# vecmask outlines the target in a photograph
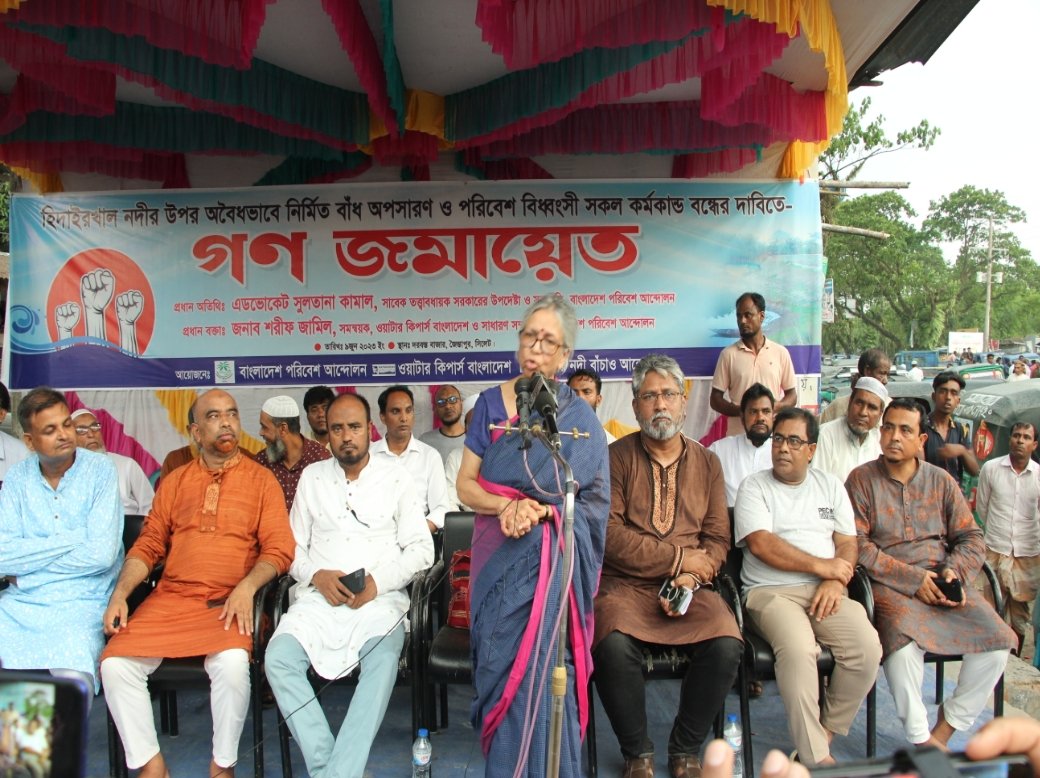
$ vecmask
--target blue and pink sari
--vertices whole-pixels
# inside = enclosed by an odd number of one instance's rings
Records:
[[[544,776],[551,706],[549,678],[556,658],[563,566],[562,515],[565,489],[563,474],[541,442],[534,441],[528,450],[520,450],[520,435],[488,430],[488,424],[505,422],[505,411],[499,388],[482,393],[467,434],[467,446],[481,457],[480,485],[488,492],[513,497],[529,497],[554,508],[552,517],[518,540],[502,536],[498,516],[477,515],[474,530],[471,573],[471,645],[476,693],[472,709],[474,725],[479,727],[488,776],[511,776],[526,758],[522,775]],[[598,588],[610,500],[608,459],[605,435],[592,408],[562,385],[559,392],[558,428],[591,433],[588,438],[563,437],[562,454],[571,465],[578,488],[575,504],[573,574],[568,592],[567,656],[568,689],[564,716],[560,776],[581,776],[581,743],[588,718],[587,682],[592,670],[590,649],[593,632],[593,601]]]

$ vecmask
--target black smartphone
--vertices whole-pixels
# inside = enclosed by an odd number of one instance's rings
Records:
[[[340,581],[348,590],[354,594],[359,594],[364,590],[365,586],[366,573],[364,568],[360,568],[350,573],[340,577]]]
[[[57,678],[47,673],[26,672],[0,669],[0,708],[6,721],[16,721],[24,743],[32,744],[28,753],[18,758],[32,760],[31,774],[49,778],[85,778],[87,762],[87,728],[88,702],[94,691],[79,679]],[[38,759],[32,755],[32,751],[49,752],[50,759]]]
[[[963,599],[963,588],[960,580],[955,578],[951,581],[946,581],[943,577],[943,568],[932,568],[939,576],[935,579],[935,583],[946,599],[952,602],[961,602]]]
[[[932,776],[953,775],[969,778],[1033,778],[1032,767],[1024,755],[1010,755],[989,760],[971,761],[962,753],[943,754],[935,749],[928,748],[914,750],[900,750],[891,756],[869,760],[840,763],[835,765],[810,769],[811,778],[886,778],[890,776],[925,778]]]

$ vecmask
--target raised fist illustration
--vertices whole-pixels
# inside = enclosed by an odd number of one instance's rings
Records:
[[[111,271],[105,267],[89,272],[82,276],[80,285],[85,314],[86,332],[87,336],[106,340],[105,327],[105,310],[111,303],[115,290],[115,279]]]
[[[137,290],[131,290],[116,296],[116,309],[118,321],[122,324],[133,324],[139,317],[143,310],[144,302],[144,298],[141,292]]]
[[[144,295],[138,290],[130,290],[120,294],[116,298],[116,311],[119,324],[120,346],[126,352],[134,356],[139,356],[139,351],[136,327],[135,323],[143,311],[144,305]]]
[[[57,305],[54,311],[59,340],[64,340],[72,337],[74,329],[80,320],[81,314],[81,309],[79,304],[73,300]]]

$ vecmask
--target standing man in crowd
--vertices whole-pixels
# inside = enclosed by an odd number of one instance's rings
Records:
[[[410,473],[431,532],[443,527],[446,512],[452,509],[449,501],[444,464],[438,452],[430,446],[414,438],[412,433],[414,424],[414,402],[411,390],[404,385],[395,385],[384,390],[378,397],[379,414],[386,431],[386,437],[372,444],[371,449],[372,456],[399,462]]]
[[[440,421],[440,426],[425,433],[420,437],[420,441],[432,447],[440,454],[442,461],[446,461],[450,452],[454,450],[460,450],[464,447],[465,433],[465,425],[463,419],[463,402],[462,395],[458,388],[452,385],[445,385],[438,389],[434,398],[434,414]]]
[[[1030,609],[1037,592],[1040,573],[1040,467],[1031,457],[1037,448],[1037,429],[1033,424],[1021,421],[1012,424],[1008,455],[987,461],[981,468],[976,496],[976,511],[984,527],[987,561],[995,571],[1003,600],[1006,604],[1006,616],[1018,639],[1017,653],[1020,657],[1025,636],[1032,628]]]
[[[311,433],[310,438],[327,448],[329,445],[329,441],[326,417],[326,409],[336,396],[335,392],[328,386],[318,385],[308,389],[304,396],[303,403]]]
[[[7,669],[50,669],[54,675],[81,677],[96,694],[99,687],[98,660],[105,641],[101,632],[102,616],[123,558],[122,539],[123,516],[115,467],[107,457],[76,447],[73,423],[63,394],[42,386],[26,393],[19,406],[19,420],[31,455],[10,469],[0,494],[0,585],[0,635],[0,664]]]
[[[919,367],[917,359],[913,359],[907,372],[907,378],[911,381],[924,381],[924,371]]]
[[[284,494],[286,509],[291,509],[298,484],[304,468],[310,464],[330,458],[330,450],[316,441],[305,438],[301,433],[300,410],[294,399],[285,394],[267,399],[262,406],[260,416],[260,435],[266,448],[257,454],[256,461],[273,473]]]
[[[603,400],[602,393],[602,381],[598,373],[590,369],[581,368],[574,371],[567,377],[567,384],[572,391],[591,405],[598,415],[598,409]],[[616,439],[610,432],[605,430],[608,444],[613,443]]]
[[[879,424],[883,410],[889,398],[886,388],[880,381],[870,377],[863,377],[858,380],[852,393],[845,417],[825,423],[820,427],[813,467],[830,473],[843,482],[851,471],[859,465],[877,458],[881,453]]]
[[[625,758],[625,778],[653,778],[654,746],[648,734],[643,669],[643,647],[662,644],[686,654],[690,659],[668,745],[669,771],[672,778],[694,778],[700,774],[699,752],[736,676],[744,648],[734,617],[720,595],[708,586],[724,562],[731,543],[723,477],[718,458],[681,432],[686,413],[683,374],[674,358],[654,353],[641,359],[633,371],[633,410],[641,430],[610,445],[611,501],[600,590],[595,601],[595,633],[593,647],[598,692]],[[658,594],[663,582],[695,590],[685,615],[674,611]]]
[[[0,484],[5,479],[7,471],[19,462],[29,456],[29,451],[24,443],[8,433],[0,431]],[[11,410],[11,400],[9,392],[4,384],[0,382],[0,424],[4,421]]]
[[[861,604],[848,598],[845,587],[852,577],[857,555],[856,529],[849,498],[840,480],[823,470],[809,468],[816,449],[817,421],[812,414],[802,408],[784,408],[775,416],[771,448],[772,469],[747,476],[740,488],[735,509],[735,543],[746,548],[742,570],[747,615],[756,631],[769,642],[776,657],[775,675],[787,713],[789,730],[801,760],[810,765],[834,764],[829,747],[834,735],[846,735],[858,710],[876,678],[882,652],[878,637]],[[836,662],[821,710],[817,661],[818,643],[831,648]]]
[[[265,653],[266,673],[280,708],[302,752],[310,775],[361,776],[393,690],[405,634],[402,619],[410,602],[405,588],[412,576],[433,564],[433,545],[410,474],[394,460],[369,456],[370,411],[367,401],[359,395],[342,394],[329,406],[327,416],[334,459],[309,467],[302,476],[291,516],[297,551],[290,573],[299,583],[297,597],[281,621]],[[309,665],[323,678],[335,679],[344,676],[360,663],[359,682],[338,735],[334,737],[306,675]],[[363,589],[352,591],[339,579],[360,568],[364,573]]]
[[[857,367],[857,374],[853,376],[850,385],[854,390],[859,377],[872,377],[887,387],[891,366],[891,361],[889,357],[881,348],[871,348],[861,354]],[[820,423],[823,424],[846,416],[851,394],[836,397],[828,406],[820,416]]]
[[[954,731],[967,731],[983,708],[1018,639],[971,583],[979,572],[986,552],[983,537],[957,484],[947,472],[919,459],[927,439],[922,407],[910,398],[895,398],[884,413],[881,431],[882,457],[853,470],[846,483],[856,519],[859,547],[858,562],[870,576],[875,604],[875,622],[884,650],[883,666],[907,740],[914,745],[929,744],[945,750]],[[964,655],[955,692],[940,705],[935,725],[930,728],[922,693],[925,653]],[[960,597],[956,597],[953,581],[960,582]]]
[[[281,490],[271,472],[239,452],[240,423],[237,404],[227,392],[215,389],[202,394],[195,403],[192,434],[201,454],[197,460],[172,472],[159,492],[139,537],[129,552],[103,619],[105,633],[113,636],[104,651],[101,668],[109,709],[123,742],[128,768],[140,769],[139,778],[164,778],[168,773],[156,736],[147,678],[166,658],[203,656],[211,682],[213,746],[209,776],[233,776],[250,695],[249,654],[252,644],[254,595],[261,586],[287,570],[293,557],[294,543]],[[158,585],[128,621],[127,596],[164,560],[164,571]]]
[[[765,299],[758,292],[745,292],[736,300],[736,319],[740,339],[723,350],[719,356],[712,382],[710,407],[728,418],[727,435],[742,434],[739,400],[751,384],[760,383],[766,386],[774,396],[776,408],[795,406],[797,402],[796,377],[789,351],[783,346],[768,340],[762,331],[766,310]]]
[[[924,451],[924,458],[929,463],[945,469],[960,485],[965,471],[972,476],[977,476],[980,468],[974,453],[971,439],[966,425],[957,423],[953,418],[953,413],[960,404],[962,392],[966,384],[964,379],[957,371],[943,371],[933,379],[932,409],[925,426],[927,440]]]
[[[727,505],[731,509],[735,504],[737,492],[744,479],[752,473],[768,469],[772,466],[771,447],[767,445],[772,435],[774,400],[772,393],[764,385],[756,383],[751,385],[744,393],[741,399],[741,419],[745,432],[744,436],[732,436],[721,438],[710,445],[709,449],[719,457],[725,481]]]
[[[129,457],[106,451],[101,432],[102,427],[95,413],[86,408],[80,408],[71,414],[76,435],[77,446],[88,449],[97,453],[106,454],[112,461],[116,469],[123,508],[125,515],[145,515],[149,512],[154,496],[154,490],[149,479],[137,462]]]

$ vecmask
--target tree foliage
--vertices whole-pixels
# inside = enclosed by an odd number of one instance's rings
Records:
[[[0,251],[9,252],[9,218],[10,196],[17,186],[18,178],[9,168],[0,164]]]

